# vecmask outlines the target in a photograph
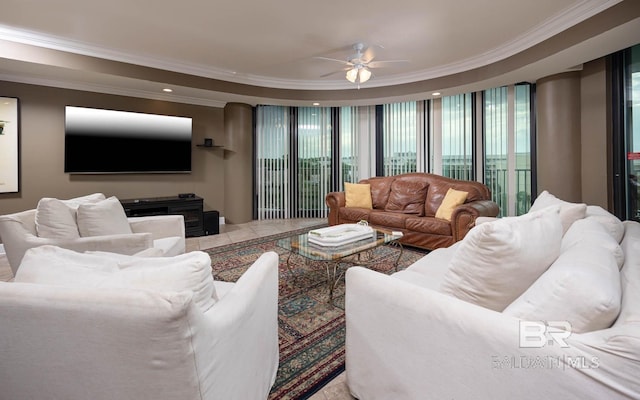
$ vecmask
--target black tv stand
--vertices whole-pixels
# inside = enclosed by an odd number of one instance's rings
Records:
[[[130,199],[120,200],[125,212],[128,217],[175,214],[184,216],[185,228],[185,236],[189,237],[200,236],[204,235],[203,212],[203,198],[196,196],[185,198],[177,196],[172,196],[168,197],[163,197]]]

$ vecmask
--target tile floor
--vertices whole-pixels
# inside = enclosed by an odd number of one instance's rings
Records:
[[[323,223],[327,219],[285,219],[279,220],[253,221],[241,224],[225,224],[220,226],[220,233],[216,235],[191,238],[187,238],[186,243],[187,251],[191,251],[205,249],[227,245],[233,243],[303,228]],[[344,372],[309,398],[309,400],[351,400],[355,399],[349,393],[346,383],[346,378]],[[13,275],[5,255],[0,253],[0,281],[9,281],[13,279]]]

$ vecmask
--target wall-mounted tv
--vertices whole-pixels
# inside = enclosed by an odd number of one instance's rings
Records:
[[[65,173],[78,174],[160,173],[191,173],[191,156],[192,118],[181,117],[69,106],[65,106]]]

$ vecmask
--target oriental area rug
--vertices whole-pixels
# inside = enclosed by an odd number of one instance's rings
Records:
[[[280,255],[279,276],[279,363],[276,379],[268,400],[290,400],[307,399],[343,371],[345,366],[345,353],[344,278],[338,283],[334,292],[333,306],[328,303],[328,292],[325,266],[320,262],[308,261],[300,256],[295,255],[290,258],[291,272],[286,265],[289,251],[277,246],[277,241],[282,238],[304,233],[318,227],[311,227],[303,229],[205,250],[211,256],[214,278],[221,281],[235,282],[262,253],[273,250]],[[387,274],[394,272],[393,262],[398,254],[398,247],[382,246],[376,249],[376,257],[381,260],[368,268]],[[405,247],[399,262],[398,270],[405,268],[424,256],[427,252]]]

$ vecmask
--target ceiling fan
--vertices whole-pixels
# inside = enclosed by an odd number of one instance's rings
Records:
[[[355,52],[347,61],[338,59],[318,56],[314,58],[337,62],[347,65],[343,69],[322,75],[321,77],[326,77],[346,70],[346,79],[353,83],[357,83],[359,89],[361,83],[368,81],[372,75],[371,69],[383,67],[387,64],[394,63],[405,63],[409,60],[395,60],[373,61],[375,56],[369,47],[367,49],[363,43],[357,43],[353,45]]]

